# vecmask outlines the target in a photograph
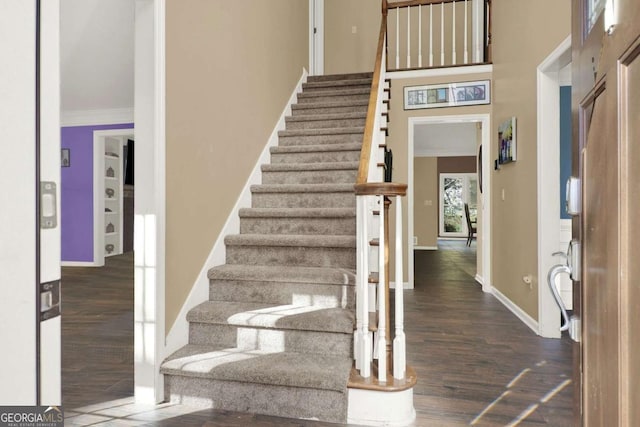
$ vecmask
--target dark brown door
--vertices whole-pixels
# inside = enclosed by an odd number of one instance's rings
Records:
[[[612,7],[615,25],[610,33],[605,32],[605,12],[589,26],[589,6],[598,2],[594,0],[573,0],[573,28],[572,33],[573,55],[574,175],[580,176],[582,184],[582,215],[574,221],[574,236],[582,241],[582,280],[574,285],[574,307],[582,320],[581,343],[575,345],[576,425],[593,426],[640,426],[640,286],[640,151],[640,0],[607,0]]]

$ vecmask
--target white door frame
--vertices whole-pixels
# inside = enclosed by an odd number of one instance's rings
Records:
[[[560,186],[559,180],[560,172],[559,162],[560,154],[559,147],[560,121],[559,96],[560,82],[559,71],[571,62],[571,36],[568,36],[537,68],[537,161],[538,251],[538,334],[544,337],[560,338],[560,313],[546,281],[548,271],[555,264],[563,262],[560,258],[553,257],[552,253],[564,248],[559,248],[560,214],[559,196]]]
[[[309,75],[324,75],[324,0],[309,0]]]
[[[480,122],[482,126],[482,144],[483,148],[482,165],[482,181],[483,193],[478,195],[478,209],[482,209],[482,222],[479,231],[478,241],[482,241],[482,276],[476,275],[476,279],[482,286],[484,292],[492,292],[491,279],[491,187],[490,182],[492,166],[490,158],[490,131],[491,119],[490,114],[476,114],[441,116],[413,117],[408,119],[408,192],[407,196],[408,200],[407,226],[408,232],[407,244],[408,248],[408,289],[414,289],[414,246],[412,237],[414,232],[414,220],[413,216],[414,198],[413,182],[414,178],[414,127],[419,124],[466,123],[475,123]]]
[[[165,151],[165,0],[135,0],[135,72],[134,118],[136,139],[135,150],[135,161],[136,185],[134,209],[134,363],[135,398],[137,402],[156,403],[164,401],[164,380],[159,371],[164,356],[165,327]]]

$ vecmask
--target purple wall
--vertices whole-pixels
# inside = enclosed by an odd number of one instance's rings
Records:
[[[61,255],[62,261],[75,262],[93,262],[93,136],[93,131],[115,129],[129,129],[134,127],[133,123],[111,125],[62,127],[61,132],[61,147],[70,149],[70,167],[61,167]]]

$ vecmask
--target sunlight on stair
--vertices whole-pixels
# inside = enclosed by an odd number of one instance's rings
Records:
[[[285,317],[297,315],[325,309],[325,307],[319,306],[302,306],[291,304],[293,305],[284,305],[249,311],[235,314],[228,318],[228,322],[233,324],[240,325],[266,327],[275,327],[277,322]]]
[[[182,370],[194,373],[205,373],[209,372],[213,369],[224,364],[246,360],[269,354],[275,353],[275,352],[253,349],[230,348],[217,351],[198,354],[183,357],[175,360],[169,361],[165,363],[165,368],[170,369]]]

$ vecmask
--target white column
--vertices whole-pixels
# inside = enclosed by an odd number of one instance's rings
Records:
[[[410,13],[411,7],[407,7],[407,63],[406,67],[409,68],[411,67],[411,46],[410,19]]]
[[[430,4],[429,7],[429,66],[432,67],[433,65],[433,61],[434,57],[433,52],[433,4]]]
[[[456,50],[456,1],[453,1],[452,4],[452,65],[456,65],[456,55],[457,57]]]
[[[465,0],[464,3],[464,64],[468,64],[468,4],[467,0]]]
[[[440,66],[444,66],[445,55],[444,50],[444,33],[445,35],[444,28],[444,13],[445,3],[442,3],[441,6],[441,52],[440,50],[441,61]]]
[[[400,10],[398,7],[396,10],[396,67],[394,68],[399,69],[400,64],[399,45],[400,22],[399,20]]]

